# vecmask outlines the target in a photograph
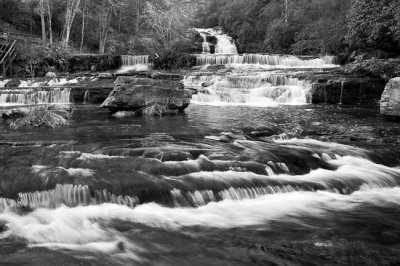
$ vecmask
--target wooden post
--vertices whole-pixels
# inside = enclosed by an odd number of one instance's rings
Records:
[[[5,61],[3,61],[2,68],[2,74],[3,78],[6,78],[6,74]]]

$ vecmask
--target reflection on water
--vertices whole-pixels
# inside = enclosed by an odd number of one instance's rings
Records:
[[[11,131],[4,120],[0,125],[0,263],[50,265],[61,262],[66,265],[243,265],[254,265],[397,264],[400,259],[396,248],[400,242],[399,234],[400,178],[399,125],[379,117],[377,109],[323,106],[282,106],[278,108],[265,108],[233,106],[208,106],[192,105],[184,113],[166,117],[113,119],[107,111],[94,106],[77,106],[71,127],[53,130],[40,129]]]

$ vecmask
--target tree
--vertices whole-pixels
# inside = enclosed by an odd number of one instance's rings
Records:
[[[110,19],[113,14],[120,8],[121,8],[123,4],[123,0],[102,0],[101,3],[99,13],[99,53],[103,53],[105,52],[105,48],[107,41],[109,30]]]
[[[44,0],[39,0],[38,6],[41,19],[42,38],[43,45],[47,44],[46,43],[46,33],[45,16],[45,11]]]
[[[399,27],[400,27],[399,12],[400,7],[397,0],[382,0],[378,1],[370,0],[354,0],[347,16],[348,19],[346,39],[350,45],[352,49],[359,49],[363,50],[380,49],[386,51],[394,51],[399,50],[400,38],[398,31]]]
[[[150,32],[151,39],[155,42],[155,46],[162,50],[167,51],[171,50],[174,46],[174,45],[183,40],[186,39],[186,34],[191,25],[191,19],[190,12],[182,5],[176,4],[172,4],[169,6],[165,6],[155,3],[146,2],[144,10],[146,25]]]
[[[49,37],[49,41],[52,46],[53,43],[53,38],[52,21],[52,7],[51,0],[46,0],[47,6],[48,22]]]
[[[140,0],[136,0],[136,18],[135,29],[135,33],[137,36],[139,32],[140,22],[140,12],[141,2]]]
[[[75,17],[75,15],[78,10],[80,2],[80,0],[68,0],[65,15],[65,19],[63,33],[63,40],[62,40],[64,47],[68,47],[69,43],[70,35],[71,28]]]
[[[82,52],[84,41],[85,32],[86,14],[88,11],[88,7],[90,3],[90,0],[84,0],[84,3],[82,11],[82,20],[81,31],[81,35],[80,50],[78,51]]]

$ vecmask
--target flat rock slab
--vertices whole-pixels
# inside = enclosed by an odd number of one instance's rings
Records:
[[[156,104],[163,106],[170,111],[181,111],[189,106],[192,95],[191,90],[184,89],[180,81],[163,80],[159,80],[140,78],[135,78],[119,77],[115,83],[115,87],[108,97],[101,106],[103,108],[109,108],[111,112],[124,111],[137,111]]]
[[[400,117],[400,77],[398,77],[390,80],[386,86],[386,87],[382,95],[380,105],[380,111],[382,115]]]

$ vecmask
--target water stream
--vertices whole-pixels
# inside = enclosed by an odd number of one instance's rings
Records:
[[[70,126],[58,129],[11,130],[7,121],[1,119],[0,128],[0,264],[11,265],[323,265],[399,265],[400,223],[400,128],[398,124],[380,117],[375,107],[317,106],[308,104],[307,96],[311,83],[294,77],[292,67],[303,67],[302,71],[311,71],[315,68],[331,67],[332,58],[304,59],[286,56],[246,55],[220,55],[225,68],[215,69],[200,62],[198,68],[187,75],[183,81],[186,87],[198,90],[189,108],[183,113],[162,117],[132,117],[120,119],[111,118],[107,111],[89,103],[75,106]],[[68,88],[58,89],[51,86],[26,88],[33,81],[26,81],[25,86],[12,91],[0,90],[1,109],[13,104],[48,103],[69,103]],[[144,58],[124,58],[127,65],[147,64]],[[229,66],[231,59],[240,60]],[[201,55],[206,62],[209,55]]]
[[[296,106],[266,107],[231,106],[209,106],[193,104],[184,114],[159,118],[146,118],[136,117],[119,120],[110,118],[107,112],[90,105],[76,106],[72,126],[63,129],[11,131],[5,123],[1,124],[0,161],[1,181],[0,220],[7,228],[1,235],[2,263],[22,263],[35,259],[45,264],[54,259],[68,263],[79,261],[104,265],[145,264],[192,264],[196,265],[224,263],[240,265],[252,262],[258,264],[271,263],[276,260],[287,263],[310,264],[318,255],[320,263],[344,263],[362,256],[377,261],[371,250],[380,251],[379,259],[397,261],[398,257],[393,253],[400,240],[395,232],[400,226],[398,219],[400,172],[399,144],[371,145],[364,141],[353,142],[342,133],[343,137],[324,141],[294,136],[298,126],[321,123],[332,126],[350,118],[360,127],[374,126],[388,132],[397,125],[375,116],[376,110],[363,109]],[[321,132],[328,132],[329,128],[325,125]],[[360,259],[357,264],[363,264],[366,260]],[[340,141],[347,144],[339,144],[332,141]]]

